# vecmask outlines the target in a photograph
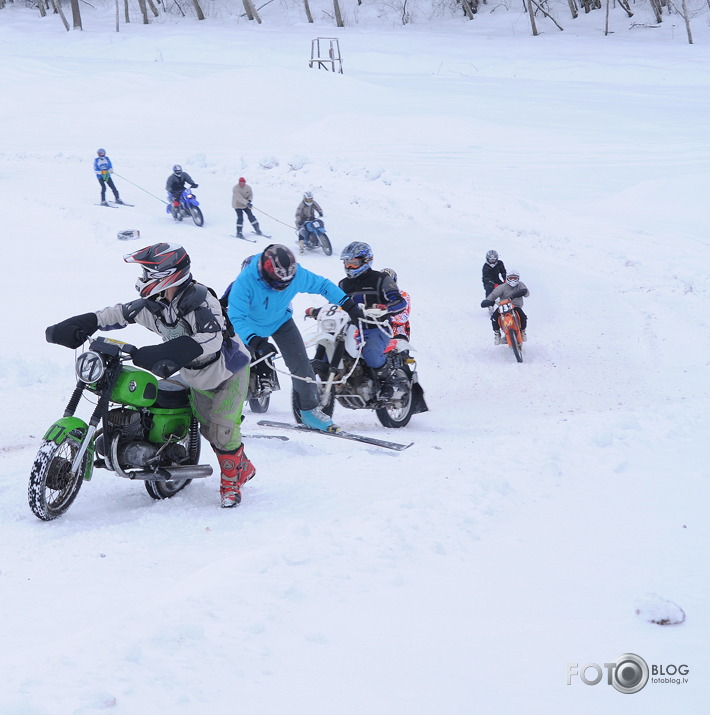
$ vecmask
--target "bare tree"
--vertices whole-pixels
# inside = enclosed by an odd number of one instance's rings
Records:
[[[149,20],[147,12],[147,7],[146,0],[138,0],[139,7],[143,20],[143,24],[149,24]]]
[[[532,4],[532,0],[527,0],[526,7],[530,20],[532,32],[533,36],[537,36],[539,33],[537,29],[534,16],[534,12]]]
[[[153,14],[154,17],[158,17],[159,13],[153,1],[154,0],[147,0],[149,8]]]
[[[125,23],[130,23],[129,8],[128,0],[124,0],[124,13]]]
[[[60,4],[59,0],[52,0],[52,3],[55,13],[59,15],[63,23],[66,30],[69,31],[69,24],[65,16]]]
[[[313,23],[314,22],[308,0],[303,0],[305,13],[308,21],[309,23]],[[707,1],[710,2],[710,0]]]
[[[251,0],[242,0],[246,15],[249,20],[256,20],[260,25],[262,21],[258,13]]]
[[[339,0],[333,0],[334,10],[336,21],[337,27],[344,27],[344,24],[340,7]]]
[[[654,12],[655,18],[657,23],[662,23],[662,14],[663,10],[661,0],[650,0],[650,4]]]
[[[683,17],[686,29],[689,44],[694,44],[690,24],[691,15],[693,14],[690,10],[687,5],[687,0],[681,0],[681,7],[679,8],[676,4],[671,3],[677,12]]]
[[[73,22],[73,29],[83,30],[80,9],[79,4],[79,0],[71,0],[71,6]]]
[[[196,13],[198,21],[199,20],[204,20],[205,16],[199,3],[199,0],[192,0]]]
[[[45,0],[38,0],[38,8],[40,12],[40,16],[42,17],[46,17],[47,12],[46,11]]]

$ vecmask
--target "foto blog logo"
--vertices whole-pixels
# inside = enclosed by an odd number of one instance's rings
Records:
[[[634,653],[625,653],[612,662],[603,664],[607,672],[607,684],[612,686],[621,693],[632,694],[640,691],[647,683],[649,679],[649,668],[644,659]],[[567,680],[567,685],[571,685],[573,677],[577,677],[586,685],[597,685],[604,678],[602,667],[596,663],[588,663],[580,667],[578,663],[568,663]]]

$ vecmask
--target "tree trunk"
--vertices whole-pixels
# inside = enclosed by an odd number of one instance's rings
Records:
[[[619,5],[623,8],[629,18],[633,17],[633,13],[630,8],[628,1],[629,0],[618,0]]]
[[[568,0],[568,3],[570,10],[572,18],[575,19],[578,17],[578,8],[576,0]]]
[[[80,9],[79,4],[79,0],[71,0],[71,6],[73,22],[73,29],[83,30]]]
[[[344,27],[344,23],[342,17],[339,0],[333,0],[334,10],[336,21],[337,27]]]
[[[120,9],[120,4],[119,0],[115,0],[115,22],[116,32],[119,32]]]
[[[153,1],[154,0],[147,0],[148,4],[149,7],[154,16],[154,17],[158,17],[159,13]]]
[[[662,23],[662,8],[660,0],[650,0],[651,6],[654,12],[655,18],[657,23]]]
[[[124,9],[125,23],[130,23],[129,9],[128,0],[124,0]]]
[[[198,0],[192,0],[196,12],[197,18],[199,21],[204,20],[205,18],[204,14]]]
[[[605,28],[604,33],[606,37],[609,33],[609,12],[610,0],[606,0],[605,13]]]
[[[690,24],[689,12],[687,6],[686,0],[682,0],[681,4],[682,6],[682,15],[684,19],[686,27],[687,35],[689,44],[693,44],[693,39]]]
[[[68,22],[61,7],[59,0],[52,0],[52,3],[55,13],[59,15],[64,25],[66,30],[69,31],[70,27]]]
[[[531,0],[527,0],[527,9],[530,20],[532,32],[533,36],[537,36],[539,33],[537,29],[534,17],[534,12]]]
[[[38,8],[40,12],[40,16],[42,17],[46,17],[47,11],[46,13],[46,8],[44,2],[44,0],[38,0]]]
[[[308,22],[313,23],[313,19],[310,8],[309,4],[309,0],[303,0],[304,4],[304,8]],[[707,1],[710,2],[710,0]]]
[[[146,0],[138,0],[139,7],[143,20],[143,24],[149,24],[149,20],[147,11],[147,7]]]
[[[244,9],[248,20],[254,20],[253,8],[252,4],[250,0],[242,0]]]
[[[462,5],[465,16],[470,20],[474,19],[473,15],[474,15],[471,5],[469,0],[461,0]]]

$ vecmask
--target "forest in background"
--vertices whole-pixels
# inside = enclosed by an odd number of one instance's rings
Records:
[[[119,32],[123,23],[149,24],[166,21],[220,19],[231,18],[249,23],[259,24],[272,22],[313,23],[343,27],[375,22],[392,25],[426,24],[459,18],[463,22],[485,22],[486,14],[506,12],[524,13],[528,19],[530,35],[537,36],[543,31],[570,29],[581,15],[597,14],[605,36],[614,32],[613,20],[620,17],[628,21],[630,27],[656,28],[666,21],[682,25],[689,44],[694,44],[693,24],[697,22],[708,23],[710,0],[562,0],[429,0],[255,0],[125,0],[100,0],[91,7],[104,8],[115,15],[115,29]],[[82,14],[83,0],[0,0],[0,10],[20,7],[35,11],[38,19],[56,15],[66,31],[85,29]]]

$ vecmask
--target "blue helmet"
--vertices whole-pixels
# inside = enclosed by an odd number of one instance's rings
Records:
[[[348,277],[355,277],[360,275],[370,269],[374,256],[371,248],[369,244],[362,242],[352,242],[343,250],[340,257],[344,264],[345,271]]]
[[[105,156],[106,154],[106,150],[103,148],[98,148],[97,151],[97,155],[101,156]]]

